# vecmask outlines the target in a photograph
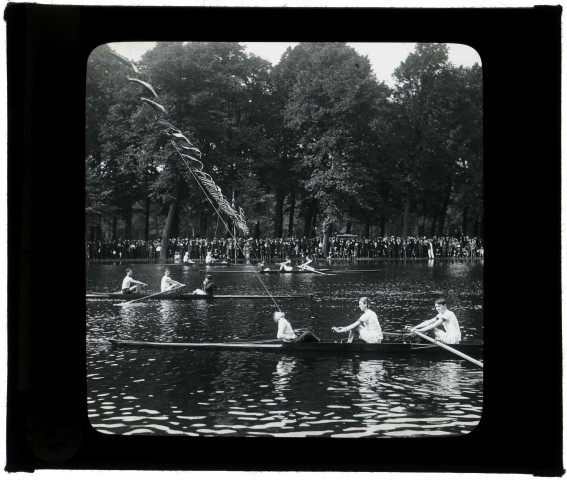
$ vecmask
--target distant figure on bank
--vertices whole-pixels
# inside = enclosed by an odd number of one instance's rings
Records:
[[[359,307],[364,313],[358,320],[350,325],[343,327],[332,327],[333,331],[338,333],[349,332],[348,343],[352,343],[355,338],[358,337],[368,343],[382,343],[383,335],[376,313],[369,308],[369,300],[366,296],[359,299]]]
[[[432,319],[427,320],[416,326],[417,327],[410,328],[410,332],[417,332],[424,333],[432,329],[436,339],[446,344],[458,344],[461,340],[461,334],[459,324],[455,314],[446,308],[446,301],[444,298],[440,298],[435,301],[435,308],[439,314]],[[442,326],[444,329],[437,328]]]
[[[202,295],[213,295],[215,290],[217,289],[217,287],[214,283],[210,274],[207,274],[203,282],[203,288],[201,289],[197,289],[193,291],[193,294]]]
[[[279,263],[280,267],[279,271],[290,271],[294,268],[290,265],[291,263],[291,259],[290,261],[289,257],[286,257],[286,261],[281,263]]]
[[[274,320],[278,325],[277,339],[281,340],[285,342],[318,342],[321,340],[311,332],[307,330],[304,331],[298,336],[287,319],[285,317],[285,313],[280,311],[279,312],[275,312],[273,316]]]
[[[132,275],[133,271],[130,267],[126,271],[126,276],[122,283],[122,294],[142,293],[141,286],[147,286],[147,284],[133,279],[131,275]]]
[[[191,264],[194,263],[190,258],[189,253],[190,252],[185,252],[183,259],[183,263],[187,264]]]
[[[161,291],[163,292],[168,291],[172,289],[180,287],[184,287],[185,285],[170,278],[170,269],[168,268],[167,267],[162,278],[161,283]]]

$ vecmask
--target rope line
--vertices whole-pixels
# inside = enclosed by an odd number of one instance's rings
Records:
[[[232,238],[234,242],[235,246],[244,256],[244,252],[238,243],[236,238],[231,231],[229,227],[212,201],[209,196],[205,188],[201,184],[201,183],[193,171],[193,170],[182,156],[174,142],[172,142],[174,147],[182,159],[185,165],[195,180],[195,181],[211,204],[216,213],[218,217],[225,227],[227,231]],[[267,293],[277,309],[281,312],[281,309],[273,296],[261,278],[258,271],[254,270],[255,275]]]

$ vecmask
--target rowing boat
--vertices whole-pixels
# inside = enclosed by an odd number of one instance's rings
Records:
[[[307,352],[336,354],[347,353],[365,354],[380,356],[385,356],[402,354],[409,355],[430,355],[455,358],[451,354],[435,345],[410,342],[405,343],[399,342],[386,342],[378,344],[372,344],[360,342],[347,343],[333,342],[303,342],[297,343],[265,342],[244,342],[222,343],[205,342],[201,343],[184,343],[139,341],[110,338],[109,340],[112,345],[120,347],[141,348],[162,348],[169,349],[251,351],[276,351],[296,353]],[[471,355],[482,356],[483,350],[483,343],[472,343],[454,345],[460,352]]]
[[[188,293],[171,293],[166,292],[153,295],[150,299],[157,300],[188,300],[211,299],[285,299],[308,298],[312,298],[314,295],[300,295],[296,294],[284,295],[225,295],[207,295]],[[86,294],[86,299],[96,299],[129,301],[144,298],[148,298],[148,294],[124,294],[120,292],[105,293],[94,292]]]
[[[317,271],[303,270],[282,271],[278,270],[231,270],[215,271],[214,274],[221,273],[247,273],[270,274],[288,274],[309,273],[326,272],[330,272],[332,269],[318,269]],[[214,273],[208,270],[200,270],[199,273]]]
[[[281,270],[277,269],[279,270],[262,270],[257,272],[257,273],[262,274],[292,274],[311,273],[326,272],[330,272],[331,270],[332,269],[328,269],[306,270],[308,269],[302,270],[291,270],[289,271],[285,270]]]

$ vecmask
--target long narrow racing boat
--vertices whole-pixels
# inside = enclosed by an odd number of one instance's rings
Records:
[[[269,274],[307,274],[305,273],[316,274],[322,272],[326,273],[331,271],[331,269],[317,269],[317,271],[303,270],[280,271],[278,268],[273,270],[232,270],[216,271],[212,272],[207,270],[200,270],[200,273],[246,273]]]
[[[372,344],[360,342],[347,343],[333,342],[301,342],[297,343],[267,342],[247,342],[217,343],[211,342],[193,343],[154,342],[144,341],[124,340],[113,338],[108,339],[112,345],[120,347],[139,348],[182,349],[196,350],[277,351],[295,353],[305,352],[338,354],[343,353],[353,353],[377,356],[401,355],[422,355],[455,358],[453,354],[433,344],[429,344],[410,342],[386,342],[378,344]],[[478,357],[482,357],[483,351],[483,343],[471,343],[452,345],[461,353]]]
[[[92,292],[86,294],[86,299],[93,300],[93,299],[112,300],[117,300],[128,301],[140,299],[159,300],[188,300],[211,299],[268,299],[272,298],[277,299],[288,299],[311,298],[314,296],[310,294],[306,295],[293,294],[287,295],[256,295],[252,294],[246,295],[222,295],[218,294],[212,295],[202,295],[190,293],[174,293],[168,292],[153,294],[124,294],[120,292],[103,293],[101,292]]]

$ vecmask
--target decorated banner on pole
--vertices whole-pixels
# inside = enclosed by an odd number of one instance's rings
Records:
[[[234,202],[234,191],[233,193],[232,206],[223,194],[220,187],[217,186],[211,176],[203,170],[204,166],[201,160],[201,153],[180,130],[171,123],[163,119],[158,119],[157,122],[163,129],[164,134],[170,137],[170,141],[189,171],[204,191],[211,202],[211,197],[214,199],[220,210],[231,218],[244,235],[248,235],[249,232],[243,210],[241,206],[237,212]],[[161,115],[167,115],[167,111],[164,106],[153,100],[145,97],[141,97],[142,102],[149,106]],[[144,89],[152,95],[155,100],[159,98],[153,87],[147,82],[131,77],[127,77],[128,81],[141,85]],[[115,57],[138,73],[138,70],[133,62],[115,52],[111,52]]]

